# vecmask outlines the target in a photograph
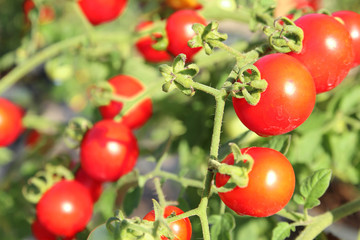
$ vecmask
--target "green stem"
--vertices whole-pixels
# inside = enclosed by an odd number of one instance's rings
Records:
[[[77,1],[70,1],[71,6],[78,17],[83,25],[86,31],[86,33],[90,39],[91,40],[93,36],[94,32],[94,28],[93,27],[88,20],[81,9]]]
[[[159,178],[155,178],[154,181],[155,187],[159,200],[159,202],[160,206],[165,207],[166,205],[166,200],[163,192],[161,186],[160,180]]]
[[[208,86],[197,82],[193,82],[192,87],[196,89],[207,93],[213,96],[216,96],[220,94],[220,90],[218,90],[214,88]]]
[[[336,221],[344,217],[354,213],[360,210],[360,198],[353,201],[343,205],[331,211],[312,218],[312,220],[310,224],[305,228],[297,238],[297,240],[303,240],[314,239],[318,235],[326,228]]]
[[[196,209],[193,209],[183,213],[170,218],[166,218],[167,223],[171,223],[182,219],[197,215],[199,214],[199,212],[198,208],[194,208]]]
[[[237,50],[229,46],[222,42],[214,40],[215,41],[209,40],[209,44],[210,43],[214,46],[216,47],[224,50],[231,54],[237,58],[244,58],[244,54]]]

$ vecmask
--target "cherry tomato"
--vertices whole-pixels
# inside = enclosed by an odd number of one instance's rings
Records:
[[[8,100],[3,98],[0,98],[0,147],[4,147],[9,145],[13,143],[19,136],[23,131],[23,126],[22,121],[23,115],[23,111],[20,107]]]
[[[304,9],[308,8],[314,11],[320,10],[319,9],[321,4],[321,0],[295,0],[296,8],[297,9]]]
[[[175,238],[171,240],[189,240],[191,239],[192,231],[192,227],[189,218],[185,218],[171,223],[169,225],[173,232],[175,236]],[[184,213],[182,210],[174,206],[167,206],[165,209],[164,213],[164,217],[166,218],[170,216],[172,214],[178,215]],[[152,210],[142,219],[150,221],[155,221],[155,214],[154,210]],[[162,235],[161,239],[163,240],[167,240],[169,239]]]
[[[40,8],[39,17],[39,22],[42,24],[48,23],[52,21],[55,17],[55,13],[54,9],[50,6],[46,5],[44,5]],[[34,9],[35,5],[33,1],[31,0],[25,0],[23,4],[23,9],[25,16],[25,21],[30,24],[30,20],[28,16],[29,12],[33,9]]]
[[[249,179],[248,186],[240,188],[241,187],[235,187],[234,189],[227,192],[219,192],[219,195],[222,201],[231,209],[240,215],[247,215],[257,217],[266,217],[274,214],[281,210],[289,201],[293,194],[295,186],[295,176],[292,166],[286,157],[278,151],[269,148],[257,147],[246,148],[241,149],[242,154],[248,154],[253,158],[254,164],[252,169],[249,174]],[[229,179],[230,176],[217,173],[215,182],[217,187],[221,187],[225,185]],[[234,157],[231,152],[222,162],[230,165],[234,165]]]
[[[93,25],[96,25],[111,21],[117,18],[123,11],[124,10],[127,3],[127,0],[79,0],[79,4],[81,8],[85,15],[88,19]]]
[[[32,233],[36,240],[57,240],[57,239],[56,235],[55,235],[49,231],[36,219],[32,224],[31,227]]]
[[[131,129],[135,129],[143,126],[152,115],[152,102],[150,98],[146,98],[122,117],[121,122],[128,126]],[[115,94],[125,97],[134,97],[145,89],[143,86],[137,79],[127,75],[117,75],[109,80],[109,82],[112,86]],[[99,111],[104,119],[110,119],[114,118],[118,114],[119,114],[123,107],[123,103],[116,101],[111,101],[109,105],[99,107]]]
[[[304,64],[307,67],[313,78],[315,83],[317,93],[327,92],[337,86],[346,76],[353,65],[354,57],[350,35],[344,26],[333,17],[322,14],[309,14],[301,17],[294,22],[299,27],[304,31],[303,47],[301,53],[290,52],[289,55],[294,57]]]
[[[206,25],[206,20],[195,11],[193,10],[179,10],[170,15],[166,23],[166,31],[169,43],[167,48],[169,52],[175,56],[179,55],[180,53],[184,53],[187,57],[187,61],[191,61],[192,58],[197,52],[201,50],[201,47],[195,48],[190,48],[188,45],[188,41],[192,39],[195,35],[195,33],[192,29],[192,25],[195,23],[199,23],[205,25]]]
[[[103,190],[102,182],[96,180],[92,178],[81,168],[79,168],[76,173],[75,176],[75,180],[77,181],[87,188],[92,198],[93,202],[96,202],[99,198]]]
[[[338,11],[333,13],[332,16],[340,18],[344,23],[344,25],[347,30],[350,34],[350,36],[352,40],[352,45],[354,53],[354,63],[353,67],[354,67],[360,64],[360,14],[357,13],[352,11],[347,11],[343,10],[345,11]]]
[[[91,219],[93,207],[93,202],[87,189],[81,184],[76,181],[63,180],[57,183],[44,193],[36,207],[36,212],[39,222],[49,231],[54,234],[59,236],[70,237],[83,230]]]
[[[170,7],[176,10],[185,9],[197,9],[201,8],[201,4],[199,4],[197,0],[166,0],[165,3]]]
[[[131,171],[135,166],[139,152],[136,138],[128,127],[121,123],[118,123],[112,120],[103,120],[96,123],[85,135],[81,143],[80,150],[81,166],[89,176],[99,181],[105,182],[106,181],[115,181],[125,174]]]
[[[160,51],[153,48],[152,45],[156,43],[158,38],[159,40],[162,36],[162,33],[152,33],[152,35],[150,36],[145,36],[139,39],[136,43],[136,47],[138,51],[139,51],[146,61],[153,63],[157,63],[166,61],[170,61],[172,58],[170,54],[165,50]],[[154,24],[150,21],[149,21],[141,23],[137,26],[136,30],[138,31],[143,30],[149,27]]]
[[[316,97],[314,82],[308,70],[296,59],[286,54],[277,53],[267,55],[261,58],[254,64],[259,70],[261,74],[261,78],[268,82],[268,87],[261,95],[260,100],[256,106],[249,105],[244,98],[233,98],[233,106],[238,117],[247,128],[261,136],[269,136],[283,134],[292,131],[304,122],[309,116],[314,108]]]

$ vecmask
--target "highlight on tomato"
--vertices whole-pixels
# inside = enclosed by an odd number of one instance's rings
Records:
[[[13,143],[19,136],[24,130],[22,121],[24,113],[21,107],[8,100],[4,98],[0,98],[0,147],[5,147]]]
[[[288,55],[280,53],[276,53],[267,55],[256,61],[254,65],[259,69],[262,79],[266,80],[268,84],[267,88],[261,95],[260,100],[256,106],[251,105],[243,98],[233,98],[233,106],[236,113],[241,122],[250,130],[261,136],[270,136],[283,134],[292,131],[303,123],[310,115],[315,105],[316,95],[313,79],[308,70],[296,59]]]
[[[354,63],[353,67],[360,65],[360,14],[352,11],[342,10],[343,11],[338,11],[333,13],[332,16],[339,18],[340,18],[348,32],[349,32],[352,42],[352,46],[354,54]]]
[[[336,87],[347,75],[354,63],[354,54],[352,48],[352,41],[349,33],[346,29],[344,25],[337,21],[334,17],[323,14],[308,14],[297,19],[294,23],[303,30],[304,34],[303,45],[302,51],[299,53],[292,52],[287,53],[301,62],[310,72],[314,80],[317,94],[328,91]]]
[[[91,24],[92,23],[93,25],[97,25],[114,20],[121,15],[125,8],[127,3],[127,0],[79,0],[79,5],[85,15]]]
[[[195,33],[192,29],[192,25],[195,23],[199,23],[205,25],[207,24],[205,19],[195,10],[185,9],[187,10],[180,10],[175,12],[169,16],[166,22],[166,31],[169,43],[167,50],[175,56],[179,55],[181,52],[187,56],[187,61],[191,61],[194,55],[201,50],[201,47],[193,48],[188,47],[188,41],[192,39],[195,35]]]
[[[149,119],[152,115],[152,102],[150,98],[145,98],[141,102],[122,117],[121,122],[127,126],[131,129],[136,129],[144,125]],[[126,75],[118,75],[107,81],[112,85],[114,94],[124,97],[132,98],[144,91],[144,87],[140,81],[133,77]],[[107,105],[99,107],[99,111],[104,119],[112,119],[119,114],[122,109],[124,104],[122,102],[113,100]]]
[[[147,61],[153,63],[157,63],[169,61],[173,58],[172,57],[166,50],[157,50],[153,48],[153,45],[158,42],[156,41],[161,38],[162,38],[162,34],[157,32],[155,32],[151,34],[152,35],[141,37],[136,43],[136,47],[139,52],[144,58]],[[154,24],[150,21],[146,21],[141,23],[136,27],[136,31],[140,31],[149,28]]]
[[[66,237],[72,237],[79,232],[85,229],[92,216],[93,204],[89,191],[84,186],[78,182],[73,180],[63,180],[53,185],[50,189],[45,192],[36,206],[36,215],[41,225],[45,227],[50,232],[57,236]]]
[[[189,218],[185,218],[171,223],[169,225],[175,236],[176,237],[171,240],[189,240],[191,239],[192,231],[192,227]],[[164,217],[166,218],[173,214],[174,215],[178,215],[184,213],[182,210],[177,207],[173,206],[166,206],[164,210]],[[155,221],[155,211],[153,210],[146,214],[143,219],[146,220],[151,221]],[[163,236],[160,238],[163,240],[169,240],[167,237]]]
[[[98,122],[89,130],[88,130],[84,136],[80,146],[80,156],[81,166],[86,173],[93,179],[104,182],[109,181],[115,181],[132,170],[136,164],[139,153],[139,149],[137,144],[137,140],[129,128],[125,125],[114,121],[110,119],[106,119]]]
[[[249,173],[249,181],[247,187],[237,187],[227,192],[218,192],[219,196],[225,205],[240,215],[247,215],[255,217],[265,217],[270,216],[276,213],[286,206],[293,194],[295,186],[295,176],[293,168],[291,164],[283,154],[271,148],[258,147],[242,148],[240,153],[249,155],[253,158],[254,162],[252,170]],[[217,173],[216,176],[215,183],[217,188],[224,186],[230,178],[228,175]],[[234,156],[231,152],[221,163],[232,165],[234,164]]]

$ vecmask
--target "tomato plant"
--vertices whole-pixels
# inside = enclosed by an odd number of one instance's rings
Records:
[[[146,61],[154,63],[169,61],[172,59],[170,54],[165,50],[157,50],[153,48],[153,44],[157,43],[157,39],[161,39],[162,35],[161,33],[154,32],[156,33],[153,33],[149,36],[145,36],[139,39],[136,43],[136,47],[138,51],[139,51]],[[143,22],[139,24],[136,28],[137,31],[145,30],[153,25],[154,24],[150,21],[146,21],[148,22]]]
[[[183,52],[187,57],[190,62],[192,58],[197,52],[201,50],[201,47],[193,48],[188,47],[188,41],[192,39],[195,35],[195,33],[192,29],[192,25],[195,23],[199,23],[205,25],[206,25],[206,21],[203,17],[199,15],[199,13],[193,10],[180,10],[175,12],[169,16],[166,22],[166,31],[169,43],[167,50],[175,56]]]
[[[140,102],[137,106],[123,116],[122,117],[121,122],[128,126],[131,129],[135,129],[140,127],[146,123],[152,114],[152,103],[150,98],[146,98]],[[144,87],[138,80],[133,77],[126,75],[117,75],[109,80],[109,82],[113,88],[114,94],[125,97],[134,97],[138,94],[144,91]],[[123,107],[123,103],[119,101],[114,101],[114,100],[110,102],[110,104],[99,107],[99,111],[104,119],[111,119],[120,113]]]
[[[348,11],[344,10],[342,11],[338,11],[333,13],[332,16],[340,18],[344,23],[345,27],[348,31],[352,40],[352,45],[354,52],[354,67],[360,64],[360,14],[352,11]]]
[[[219,193],[219,196],[226,205],[240,215],[247,215],[257,217],[264,217],[272,215],[281,210],[289,201],[293,194],[295,186],[295,175],[291,164],[285,156],[279,152],[270,148],[256,147],[247,148],[241,149],[242,154],[248,154],[253,158],[254,164],[252,169],[249,174],[249,184],[245,187],[236,187],[231,191]],[[227,183],[229,176],[218,173],[216,175],[216,186],[221,187]],[[230,165],[234,165],[234,158],[233,154],[229,154],[222,162]]]
[[[123,12],[126,6],[127,2],[127,0],[80,0],[79,5],[87,18],[93,25],[97,25],[114,20],[116,18]]]
[[[55,18],[55,13],[54,9],[50,6],[46,5],[44,5],[40,8],[39,17],[39,22],[43,24],[50,22]],[[31,0],[25,0],[23,4],[23,9],[25,16],[25,21],[29,23],[30,21],[29,16],[28,16],[30,11],[34,9],[35,5],[33,1]]]
[[[267,136],[283,134],[293,130],[303,123],[309,116],[314,108],[316,95],[313,81],[311,75],[303,65],[296,59],[285,54],[276,53],[267,55],[261,58],[254,64],[259,70],[261,74],[261,78],[265,79],[268,83],[268,87],[262,95],[258,104],[254,106],[250,105],[244,98],[233,98],[233,104],[236,114],[244,125],[256,133],[261,136]]]
[[[92,178],[81,168],[79,168],[76,173],[75,176],[75,180],[79,182],[85,186],[88,190],[91,196],[93,201],[96,202],[99,198],[103,190],[102,182],[96,180]]]
[[[64,180],[57,183],[44,193],[36,207],[36,212],[39,222],[48,230],[55,235],[67,237],[71,237],[85,228],[92,216],[93,202],[87,189],[81,184],[75,181]]]
[[[139,152],[137,141],[130,129],[123,124],[110,120],[103,120],[96,123],[85,135],[81,143],[80,150],[80,154],[81,166],[89,176],[99,181],[115,181],[125,174],[131,171],[135,166]]]
[[[342,80],[346,77],[354,62],[354,55],[352,49],[352,43],[350,35],[344,26],[333,17],[323,14],[309,14],[301,17],[295,21],[295,24],[304,31],[303,47],[300,53],[291,52],[289,55],[297,59],[307,67],[313,78],[315,83],[317,93],[320,93],[328,91],[332,89],[342,82]]]
[[[192,228],[190,220],[187,218],[186,218],[170,223],[169,225],[175,236],[175,238],[171,240],[190,240],[191,238],[192,232]],[[164,217],[166,218],[173,215],[178,215],[184,213],[182,210],[177,207],[173,206],[166,206],[164,210]],[[155,221],[155,212],[156,211],[152,210],[144,216],[143,220],[154,221]],[[169,239],[163,236],[160,238],[163,240],[167,240]]]
[[[19,136],[22,132],[23,130],[22,117],[23,119],[23,111],[20,107],[8,100],[4,98],[0,98],[0,146],[7,146],[13,143]]]

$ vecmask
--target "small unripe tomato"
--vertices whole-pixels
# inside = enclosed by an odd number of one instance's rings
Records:
[[[24,130],[22,122],[23,115],[23,111],[19,106],[4,98],[0,98],[0,147],[5,147],[13,143],[19,136],[23,131]]]

